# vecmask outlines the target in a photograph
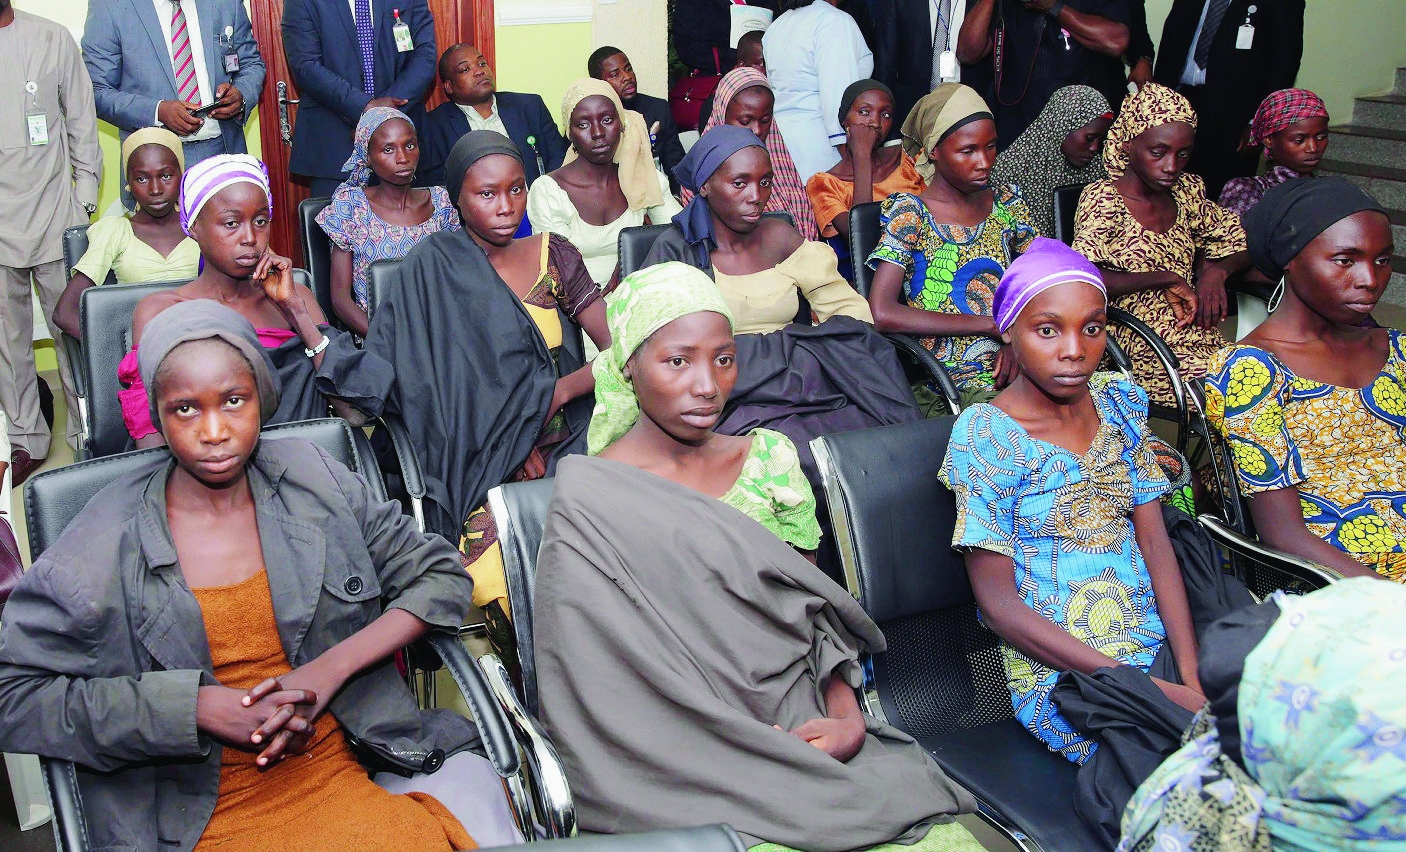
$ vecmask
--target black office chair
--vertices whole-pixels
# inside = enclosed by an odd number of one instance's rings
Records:
[[[583,837],[548,842],[544,845],[555,846],[561,852],[745,852],[746,848],[737,834],[729,825],[713,825],[702,827],[632,834]],[[493,847],[497,849],[517,848],[521,847]]]
[[[533,823],[546,827],[549,838],[574,836],[574,815],[564,774],[545,735],[531,744],[517,741],[482,671],[473,664],[456,634],[438,632],[429,637],[430,644],[449,669],[471,711],[488,756],[502,779],[520,829],[528,836],[534,836]],[[96,493],[116,478],[150,468],[170,455],[164,446],[90,460],[36,475],[25,484],[24,499],[31,551],[35,559],[60,537],[67,525]],[[371,459],[364,436],[340,419],[330,418],[267,427],[263,432],[265,438],[297,437],[312,441],[349,468],[365,477],[376,494],[384,496],[384,486]],[[88,849],[81,797],[81,776],[87,773],[68,761],[41,759],[55,813],[54,824],[57,846],[66,852]],[[551,799],[560,817],[554,821],[543,820],[532,801],[538,797]],[[544,777],[536,770],[524,768],[525,749],[546,748],[549,758],[527,761],[554,776]]]
[[[924,381],[932,386],[945,398],[952,413],[960,412],[961,404],[957,389],[941,362],[925,347],[910,335],[892,332],[884,335],[897,349],[910,382]],[[850,213],[850,247],[854,273],[854,287],[860,295],[868,299],[872,286],[874,271],[867,265],[867,259],[880,240],[880,202],[870,202],[853,207]]]
[[[977,796],[982,817],[1023,848],[1090,851],[1104,848],[1097,836],[1073,812],[1077,766],[1047,748],[1014,719],[1001,658],[999,638],[980,624],[962,557],[950,548],[956,511],[953,495],[937,480],[954,418],[948,417],[821,437],[811,443],[825,483],[848,587],[886,635],[887,651],[869,656],[872,675],[864,696],[867,712],[913,735],[953,779]]]
[[[300,202],[298,208],[299,225],[304,264],[308,272],[312,288],[318,303],[329,323],[338,330],[347,330],[334,310],[331,295],[330,264],[332,245],[326,233],[316,221],[317,215],[330,204],[331,198],[308,198]]]
[[[85,402],[88,397],[88,388],[82,367],[83,361],[82,347],[80,341],[65,332],[60,332],[60,340],[55,342],[63,348],[69,362],[74,395],[78,398],[80,410],[68,414],[78,419],[80,432],[86,435],[87,428]],[[62,236],[66,278],[71,278],[79,261],[86,252],[89,245],[87,233],[89,225],[84,224],[65,229]],[[116,274],[111,269],[102,284],[116,284]]]
[[[1086,184],[1068,184],[1053,189],[1054,238],[1068,245],[1072,245],[1075,229],[1075,218],[1081,194]]]

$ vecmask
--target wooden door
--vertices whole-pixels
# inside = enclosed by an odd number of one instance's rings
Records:
[[[271,241],[274,251],[291,258],[295,265],[301,266],[303,253],[296,211],[298,204],[309,196],[309,186],[304,178],[290,174],[288,165],[293,126],[296,120],[298,94],[283,51],[281,24],[284,0],[250,0],[253,31],[267,69],[266,81],[259,101],[260,135],[263,158],[268,167],[274,196],[274,233]],[[435,21],[436,55],[453,44],[466,42],[478,45],[491,64],[495,61],[493,0],[427,0]],[[431,108],[444,101],[440,86],[433,85],[426,104]]]

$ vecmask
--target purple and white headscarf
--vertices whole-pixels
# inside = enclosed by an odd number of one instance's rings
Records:
[[[263,162],[247,154],[225,154],[211,157],[192,166],[184,172],[181,183],[180,208],[180,222],[183,232],[191,236],[191,226],[202,208],[213,196],[226,187],[239,183],[251,183],[262,189],[268,202],[270,215],[272,211],[272,197],[267,167]]]
[[[1095,287],[1103,294],[1107,303],[1107,291],[1099,270],[1081,254],[1057,240],[1037,236],[1022,255],[1008,266],[994,293],[993,314],[998,330],[1003,333],[1009,329],[1029,302],[1040,293],[1059,284],[1074,282],[1083,282]]]

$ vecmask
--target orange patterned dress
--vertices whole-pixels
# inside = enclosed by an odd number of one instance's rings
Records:
[[[394,795],[374,783],[351,750],[341,728],[330,712],[317,721],[317,734],[308,752],[265,768],[257,767],[255,753],[223,747],[218,800],[196,850],[232,849],[266,852],[290,849],[336,849],[340,852],[402,849],[441,850],[478,848],[458,820],[436,798],[423,794]],[[262,572],[235,585],[192,589],[202,611],[216,677],[223,686],[248,689],[269,677],[285,674],[291,669],[280,642],[266,573]]]

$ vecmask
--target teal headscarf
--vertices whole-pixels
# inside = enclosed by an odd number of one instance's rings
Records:
[[[1124,813],[1119,851],[1164,850],[1246,852],[1340,850],[1381,852],[1406,850],[1406,637],[1398,627],[1406,604],[1406,587],[1370,578],[1356,578],[1303,597],[1279,596],[1280,615],[1246,660],[1236,703],[1240,740],[1240,762],[1223,753],[1214,718],[1204,711],[1196,719],[1184,746],[1165,761],[1139,789]]]
[[[696,313],[715,312],[726,318],[731,328],[733,319],[715,282],[695,267],[679,262],[667,262],[642,269],[626,277],[612,294],[606,296],[606,317],[613,343],[593,360],[592,369],[595,380],[595,404],[588,431],[588,454],[597,455],[626,433],[639,418],[640,411],[633,387],[623,371],[633,353],[658,330],[674,320]]]

